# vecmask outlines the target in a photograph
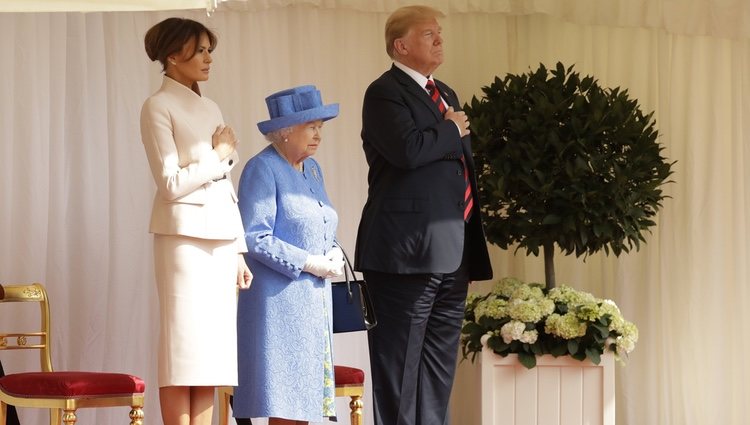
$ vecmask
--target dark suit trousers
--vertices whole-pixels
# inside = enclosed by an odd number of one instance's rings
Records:
[[[374,403],[375,425],[448,425],[448,404],[454,379],[460,333],[462,325],[469,276],[464,264],[456,272],[448,274],[403,275],[364,271],[364,276],[372,295],[378,322],[377,326],[368,332]]]
[[[17,416],[16,410],[14,406],[8,406],[7,409],[6,425],[19,425],[19,420]],[[5,376],[4,371],[2,367],[2,364],[0,362],[0,377]]]

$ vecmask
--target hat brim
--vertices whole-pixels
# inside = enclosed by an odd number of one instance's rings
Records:
[[[260,122],[257,125],[261,133],[265,135],[271,132],[284,128],[308,122],[320,120],[326,121],[337,116],[339,112],[339,103],[322,106],[279,117],[273,119]]]

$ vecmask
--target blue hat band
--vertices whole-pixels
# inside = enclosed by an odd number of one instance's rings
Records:
[[[339,104],[323,105],[320,93],[312,84],[293,88],[275,93],[266,98],[266,102],[269,113],[270,119],[257,124],[259,129],[263,135],[284,128],[316,120],[327,120],[336,117],[339,112]]]
[[[271,119],[289,115],[298,112],[313,109],[322,105],[320,92],[315,90],[300,93],[296,93],[284,96],[268,99],[267,105]]]

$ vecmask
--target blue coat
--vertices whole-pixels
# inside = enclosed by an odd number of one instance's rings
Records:
[[[240,292],[238,304],[238,358],[239,386],[235,389],[233,409],[235,417],[276,417],[315,422],[323,421],[324,363],[331,362],[331,293],[330,282],[301,270],[309,254],[324,254],[333,247],[338,218],[326,193],[319,164],[312,158],[304,159],[304,172],[296,171],[271,145],[246,162],[239,184],[239,204],[248,250],[246,261],[254,276],[250,288]]]

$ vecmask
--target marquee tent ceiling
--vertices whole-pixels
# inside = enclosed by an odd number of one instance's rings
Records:
[[[204,8],[210,9],[214,7],[216,2],[212,0],[76,0],[72,1],[64,0],[0,0],[0,12],[68,12],[72,11],[87,12],[120,11],[141,11],[197,9]]]
[[[420,0],[425,4],[435,6],[447,14],[458,13],[499,13],[513,15],[545,14],[576,24],[618,27],[637,27],[661,29],[673,34],[741,39],[750,39],[750,1],[746,0]],[[0,12],[72,12],[141,11],[205,9],[209,14],[215,10],[255,11],[299,5],[330,9],[351,9],[365,12],[388,13],[403,5],[412,4],[415,0],[72,0],[0,0]]]

